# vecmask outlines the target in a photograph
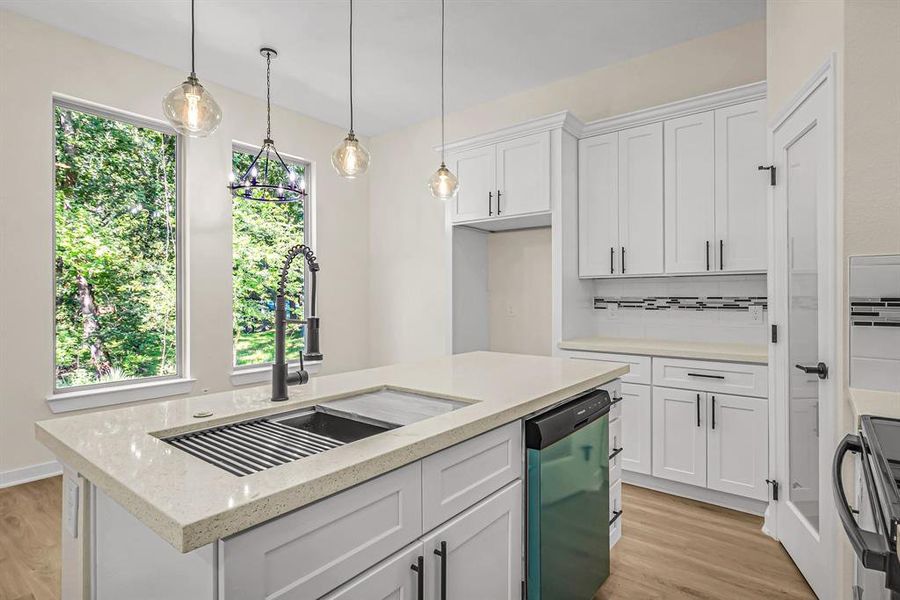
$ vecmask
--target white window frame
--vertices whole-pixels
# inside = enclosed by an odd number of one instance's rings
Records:
[[[304,221],[304,227],[303,243],[315,250],[315,217],[314,213],[315,183],[315,165],[314,161],[279,151],[286,163],[304,167],[304,176],[306,180],[307,196],[303,201]],[[230,377],[231,382],[234,386],[264,383],[271,380],[271,363],[263,363],[244,365],[234,365],[234,337],[232,331],[232,371]],[[235,151],[247,154],[254,155],[260,150],[260,146],[233,140],[229,157],[230,162]],[[323,361],[304,361],[305,368],[311,375],[319,372]],[[304,279],[303,302],[305,311],[309,301],[309,287],[307,283],[308,272],[304,261]],[[289,356],[289,368],[299,368],[299,359],[291,361]],[[232,240],[232,262],[234,253],[233,238]],[[232,316],[233,314],[233,293],[232,295]],[[229,199],[233,204],[233,199],[229,194]],[[228,168],[231,169],[231,161]]]
[[[165,122],[64,95],[53,94],[50,119],[51,127],[51,245],[50,275],[52,292],[50,302],[52,329],[51,337],[50,392],[46,399],[51,411],[56,413],[166,397],[190,393],[195,380],[189,377],[188,335],[185,318],[187,307],[186,299],[185,256],[184,182],[186,148],[183,137]],[[148,377],[62,388],[57,387],[56,370],[56,319],[55,315],[56,289],[55,261],[56,257],[56,238],[55,215],[56,211],[55,112],[58,107],[94,115],[175,136],[176,140],[176,374]]]

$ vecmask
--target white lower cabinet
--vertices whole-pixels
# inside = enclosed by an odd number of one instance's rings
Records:
[[[653,451],[652,472],[654,476],[698,486],[706,486],[707,476],[707,439],[705,417],[705,393],[693,391],[653,387],[652,441]]]
[[[517,481],[448,522],[424,538],[425,574],[425,599],[439,600],[443,598],[482,598],[494,600],[512,600],[521,598],[522,572],[522,515],[523,503],[521,482]],[[445,584],[446,594],[440,592]]]
[[[708,488],[766,501],[768,492],[766,481],[768,470],[768,432],[767,403],[765,399],[708,393],[708,400],[710,413],[708,435]]]
[[[425,556],[421,540],[411,545],[370,569],[326,596],[322,600],[413,600],[417,598],[418,582],[418,573],[412,569],[414,565],[418,568],[418,559]]]
[[[622,468],[627,471],[649,474],[652,472],[652,443],[651,426],[652,420],[651,387],[646,385],[622,383],[621,390],[622,396],[621,443],[623,450],[621,454]]]

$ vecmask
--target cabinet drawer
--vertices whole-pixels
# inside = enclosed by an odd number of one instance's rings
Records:
[[[610,423],[609,428],[609,451],[610,455],[609,462],[609,478],[611,484],[621,479],[622,463],[623,454],[622,449],[622,419],[618,419]]]
[[[422,462],[422,489],[424,531],[429,531],[512,481],[521,477],[523,456],[522,445],[522,422],[516,421],[427,457]]]
[[[413,463],[370,481],[226,539],[220,545],[220,563],[222,570],[221,597],[225,600],[302,600],[321,597],[422,535],[421,464]]]
[[[619,481],[610,486],[609,512],[610,524],[609,539],[611,548],[620,539],[622,532],[622,483]]]
[[[708,361],[699,361],[663,358],[654,358],[653,363],[653,386],[659,386],[760,397],[767,397],[767,366],[755,364],[731,363]]]
[[[621,381],[628,383],[651,384],[651,357],[645,356],[622,354],[614,354],[584,351],[577,351],[567,350],[564,355],[574,359],[583,360],[592,360],[621,363],[629,365],[630,372],[620,377]]]

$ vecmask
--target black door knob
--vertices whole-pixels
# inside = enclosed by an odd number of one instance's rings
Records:
[[[816,366],[806,366],[798,364],[794,366],[799,369],[808,374],[816,374],[821,379],[826,379],[828,375],[828,369],[827,365],[823,362],[819,362]]]

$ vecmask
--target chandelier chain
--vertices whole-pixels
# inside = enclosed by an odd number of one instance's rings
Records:
[[[349,0],[349,8],[350,12],[349,19],[349,84],[350,110],[350,131],[351,135],[354,131],[354,119],[353,96],[353,0]]]
[[[270,74],[271,56],[271,52],[266,52],[266,57],[267,65],[266,72],[267,100],[267,129],[266,140],[271,139],[271,113],[270,90]]]
[[[444,148],[445,144],[445,95],[444,72],[444,47],[445,43],[444,38],[445,33],[444,0],[441,0],[441,164],[445,165],[445,152]]]

